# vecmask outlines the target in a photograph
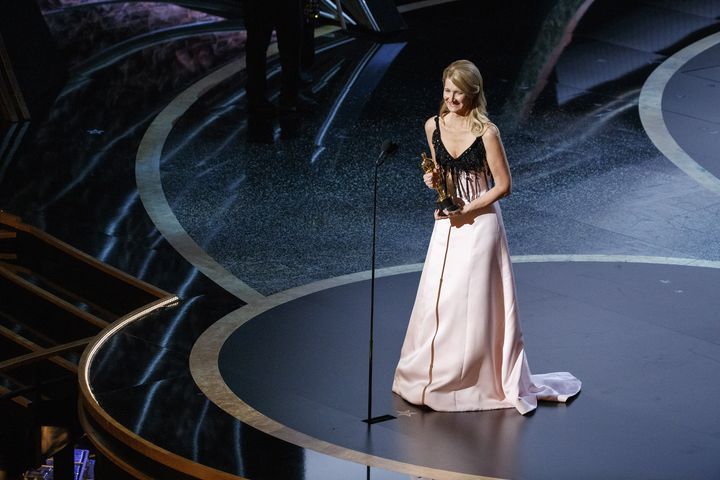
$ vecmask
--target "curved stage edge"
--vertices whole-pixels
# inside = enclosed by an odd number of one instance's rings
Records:
[[[180,478],[178,470],[195,478],[236,479],[240,477],[205,466],[169,451],[145,439],[131,430],[114,418],[100,405],[93,392],[91,374],[93,363],[99,351],[117,334],[132,324],[163,308],[171,306],[179,301],[178,296],[172,295],[146,306],[118,319],[97,335],[84,351],[79,364],[78,377],[80,391],[79,406],[79,418],[85,432],[96,447],[122,469],[139,479],[154,478],[146,473],[144,468],[139,468],[131,459],[131,455],[123,455],[123,450],[131,449],[169,468],[165,473],[172,474],[174,478]]]
[[[366,465],[431,478],[555,478],[597,473],[645,478],[663,478],[687,474],[688,463],[676,462],[677,455],[694,445],[694,474],[706,474],[720,467],[712,452],[718,447],[703,412],[712,411],[712,380],[707,374],[720,356],[720,332],[710,324],[704,305],[716,303],[710,286],[720,280],[720,269],[691,266],[694,260],[670,259],[664,264],[619,262],[609,257],[607,262],[515,262],[521,314],[532,372],[568,370],[584,381],[584,390],[573,404],[543,404],[534,415],[523,417],[513,410],[455,413],[432,412],[406,403],[388,391],[419,275],[416,265],[404,272],[382,272],[378,279],[375,353],[374,414],[394,414],[397,419],[367,429],[364,422],[367,376],[367,323],[369,288],[367,279],[348,283],[348,279],[316,285],[279,294],[260,304],[244,306],[215,323],[197,340],[190,357],[191,374],[204,393],[224,411],[259,430],[299,446]]]
[[[258,321],[261,317],[266,320],[283,305],[298,301],[307,296],[324,291],[328,288],[338,288],[338,285],[356,283],[355,287],[363,289],[360,284],[368,278],[366,274],[351,275],[338,282],[334,280],[314,283],[310,286],[300,287],[268,297],[257,295],[242,282],[226,272],[216,268],[211,264],[209,268],[205,262],[201,262],[205,268],[199,268],[217,282],[219,278],[216,273],[220,271],[220,284],[225,285],[228,278],[233,281],[237,280],[236,288],[230,288],[236,295],[250,301],[250,304],[225,317],[204,334],[200,339],[193,350],[191,358],[191,368],[195,379],[198,384],[211,400],[224,410],[243,421],[265,432],[294,444],[322,452],[330,455],[360,463],[416,475],[422,475],[435,478],[469,478],[467,473],[453,471],[451,465],[447,469],[428,467],[429,466],[403,462],[379,455],[372,455],[358,449],[349,448],[330,442],[324,441],[317,436],[309,435],[300,430],[288,427],[291,422],[281,423],[262,413],[267,407],[252,402],[248,403],[240,398],[225,382],[218,366],[217,362],[223,344],[245,324],[252,319]],[[209,475],[215,478],[239,478],[213,469],[207,470],[201,465],[190,461],[181,457],[173,458],[173,454],[167,452],[139,437],[134,439],[133,434],[119,423],[119,432],[124,436],[123,429],[130,433],[130,445],[136,440],[138,448],[148,448],[160,452],[156,458],[170,466],[174,460],[180,460],[180,463],[189,462],[186,470],[187,474]],[[158,227],[180,253],[197,266],[196,252],[188,254],[183,253],[188,245],[178,247],[178,242],[182,243],[184,237],[190,240],[193,248],[197,246],[182,228],[177,232],[172,231],[172,224],[170,230],[161,228],[160,224]],[[671,261],[658,260],[663,264],[663,273],[677,273],[692,266],[697,267],[715,267],[714,262],[706,262],[681,259]],[[672,149],[673,153],[669,156],[668,149],[662,146],[656,141],[657,135],[653,136],[643,113],[647,111],[647,104],[641,95],[640,108],[643,124],[651,138],[658,148],[675,163],[688,173],[688,169],[678,164],[675,158],[679,155],[687,155],[679,146]],[[99,421],[105,421],[109,418],[95,402],[87,400],[93,396],[88,382],[85,398],[86,404],[91,406],[90,413],[96,412],[95,418]],[[692,416],[692,412],[682,415],[679,421],[673,419],[670,423],[674,424],[678,423],[683,426],[692,425],[697,426],[702,434],[708,433],[702,429],[700,419]],[[667,325],[655,325],[661,329],[672,329],[669,327],[677,317],[670,318],[666,315],[677,314],[671,305],[664,305],[669,309],[658,311],[653,310],[653,315],[659,315],[658,318],[667,320]],[[717,178],[705,173],[701,176],[690,174],[697,181],[717,192]],[[415,265],[386,272],[385,277],[396,276],[407,276],[418,270],[419,266]],[[585,383],[585,389],[588,390],[589,384],[587,378],[592,378],[579,369],[573,369],[570,363],[560,363],[555,369],[566,369],[575,372]],[[694,463],[699,472],[717,471],[717,465],[711,462],[704,461],[702,458]],[[634,465],[628,463],[619,465],[622,475],[640,474],[633,469],[640,465],[649,466],[642,463]],[[698,339],[708,338],[700,326],[701,322],[697,322],[698,331],[676,333]],[[677,451],[668,450],[655,453],[657,458],[648,459],[648,462],[670,458],[677,454]],[[530,342],[529,351],[532,369],[536,373],[541,373],[544,369],[538,369],[538,365],[532,363],[538,349]],[[682,437],[689,442],[685,445],[686,449],[695,450],[689,455],[698,455],[698,451],[694,449],[701,440],[697,438]],[[572,412],[579,410],[584,401],[588,402],[589,393],[585,393],[578,401],[576,405],[572,405],[566,410]],[[518,281],[523,282],[524,265],[517,265]],[[547,412],[548,408],[541,408],[536,415],[529,419],[534,421]],[[592,459],[580,455],[585,469],[592,464]],[[623,262],[617,259],[611,260],[604,261],[614,262],[614,268],[622,269]],[[658,467],[658,472],[668,476],[673,472],[671,467],[663,470]],[[154,223],[158,224],[157,219],[163,215],[152,215],[152,207],[147,210],[153,218]],[[412,419],[414,414],[425,417],[427,412],[412,412],[407,418]],[[661,358],[655,358],[650,360],[645,359],[646,363],[655,361],[662,366],[663,362]],[[602,471],[608,475],[618,474],[618,471],[607,471],[594,469],[595,473]],[[669,285],[673,282],[665,283],[666,278],[657,278],[659,285]],[[574,356],[570,355],[558,359],[564,362],[570,362]],[[214,336],[213,347],[217,347],[215,351],[207,350],[212,343],[208,339]],[[545,451],[547,455],[559,461],[562,456],[558,457],[551,452]],[[703,169],[691,160],[696,165],[691,168],[703,174]],[[673,294],[678,295],[691,291],[686,289],[680,289]],[[708,398],[707,391],[698,392],[698,396]],[[707,358],[719,358],[713,350]],[[657,423],[648,422],[646,427],[658,427]],[[643,439],[634,437],[630,439],[636,444]],[[557,256],[567,260],[573,261],[572,256]],[[141,152],[138,152],[138,168],[140,170]],[[215,380],[220,380],[220,384],[208,382],[208,378]],[[88,369],[91,362],[84,359],[83,363]],[[692,276],[677,274],[689,281]],[[571,466],[580,468],[580,459]],[[138,176],[138,186],[142,190],[140,174]],[[155,137],[156,144],[162,146],[162,141]],[[395,408],[398,404],[392,403],[386,403],[384,407],[391,405]],[[701,409],[695,409],[695,415],[699,417]],[[399,421],[406,421],[404,415],[399,415]],[[521,460],[519,469],[527,468]],[[120,330],[115,328],[106,338]],[[489,478],[478,474],[472,478]],[[634,281],[641,282],[641,277],[633,277]],[[361,410],[353,421],[362,417]],[[683,358],[681,362],[683,366],[689,362]],[[587,470],[583,470],[572,474],[580,475]],[[703,291],[702,285],[692,285]],[[624,312],[615,312],[624,318]],[[614,365],[617,369],[622,369],[622,365]],[[143,202],[148,209],[148,204],[143,197]],[[706,303],[711,297],[701,299]],[[651,323],[649,319],[644,319],[640,321]],[[660,429],[655,431],[660,439]],[[632,257],[623,261],[633,262]],[[543,257],[540,261],[548,261],[547,257]],[[662,88],[658,98],[662,99]],[[661,116],[660,121],[662,122],[661,110],[657,108]],[[178,117],[184,112],[176,112]],[[623,333],[621,328],[615,333]],[[217,344],[219,338],[223,339],[221,343]],[[680,401],[675,396],[672,401]],[[486,416],[493,412],[483,412]],[[516,472],[508,472],[512,477]],[[80,381],[86,384],[87,378]],[[687,472],[674,472],[680,475]],[[173,216],[175,224],[180,225]],[[653,263],[648,260],[641,263]],[[611,464],[614,459],[607,459]],[[497,475],[504,476],[502,471]],[[589,299],[585,299],[579,303],[583,303]],[[211,377],[206,376],[209,374],[216,375]],[[400,404],[400,408],[408,406]],[[647,474],[647,469],[641,472]],[[178,237],[178,241],[171,240]],[[585,261],[575,258],[579,262]],[[595,261],[594,258],[586,261]],[[648,344],[643,346],[648,349]],[[555,445],[556,450],[561,450]],[[668,65],[672,63],[670,58]],[[521,291],[521,302],[523,296]],[[84,366],[83,371],[87,372]]]

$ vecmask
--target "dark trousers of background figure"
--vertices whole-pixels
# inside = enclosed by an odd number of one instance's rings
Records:
[[[310,70],[314,63],[315,57],[315,42],[314,33],[316,21],[310,18],[304,18],[302,26],[301,58],[301,72],[306,73]]]
[[[277,32],[277,40],[282,71],[280,104],[290,106],[296,103],[299,90],[302,25],[303,17],[302,0],[244,0],[243,4],[247,34],[246,53],[246,69],[248,78],[246,87],[248,103],[251,110],[255,107],[261,107],[267,103],[267,81],[266,77],[267,53],[273,30]]]

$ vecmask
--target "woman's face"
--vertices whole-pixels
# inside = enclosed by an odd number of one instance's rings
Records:
[[[455,113],[460,113],[469,110],[469,97],[463,92],[448,78],[445,82],[444,87],[444,93],[443,95],[444,101],[449,111]]]

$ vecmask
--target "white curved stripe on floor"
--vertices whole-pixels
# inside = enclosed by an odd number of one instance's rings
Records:
[[[671,162],[704,187],[720,195],[720,180],[696,162],[675,140],[668,129],[663,117],[662,100],[665,88],[672,76],[682,68],[685,64],[704,51],[720,43],[720,31],[694,43],[674,54],[659,66],[648,78],[642,88],[639,99],[639,111],[641,122],[648,136],[655,145]]]
[[[163,189],[160,171],[160,162],[164,145],[176,121],[206,92],[218,83],[242,70],[245,66],[244,58],[228,64],[190,86],[164,108],[151,123],[141,141],[136,158],[136,181],[141,200],[152,221],[166,240],[187,260],[210,279],[237,297],[247,302],[264,298],[261,294],[232,274],[209,255],[192,239],[179,222],[168,202]]]
[[[136,157],[135,175],[141,201],[151,220],[171,246],[189,262],[214,282],[230,293],[248,304],[265,298],[263,295],[228,271],[225,267],[212,258],[188,233],[181,225],[169,204],[163,188],[160,170],[160,163],[164,146],[175,124],[203,94],[213,87],[245,68],[245,58],[231,62],[197,81],[172,100],[155,118],[146,131],[140,143]],[[317,28],[314,35],[319,36],[335,31],[335,26]],[[271,56],[279,54],[276,42],[269,47],[267,55]]]

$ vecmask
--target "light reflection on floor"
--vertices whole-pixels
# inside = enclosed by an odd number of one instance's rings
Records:
[[[369,162],[385,137],[401,142],[401,154],[384,166],[380,196],[379,266],[422,262],[431,225],[427,211],[432,198],[417,181],[419,152],[427,149],[421,130],[422,122],[437,109],[437,75],[452,58],[467,57],[477,61],[485,75],[491,111],[500,125],[514,175],[514,193],[502,203],[512,254],[619,254],[720,260],[717,223],[720,201],[667,161],[646,137],[637,115],[637,97],[644,80],[660,61],[717,22],[720,6],[703,1],[677,2],[660,1],[596,2],[579,24],[524,124],[517,125],[501,114],[523,71],[524,55],[536,37],[541,10],[516,18],[517,1],[487,13],[470,0],[406,14],[411,31],[406,45],[371,89],[324,136],[322,153],[313,164],[314,139],[344,81],[373,43],[363,37],[319,54],[315,68],[316,78],[332,73],[315,91],[323,105],[317,116],[306,119],[296,138],[280,139],[273,149],[244,144],[243,76],[234,77],[201,99],[173,129],[162,168],[163,188],[183,227],[219,262],[266,295],[316,280],[368,269]],[[234,34],[214,34],[149,46],[135,54],[116,58],[58,101],[48,121],[33,126],[15,159],[2,167],[0,206],[124,270],[184,296],[188,309],[181,322],[172,314],[146,323],[126,345],[158,353],[154,360],[117,379],[127,381],[118,394],[142,401],[142,394],[157,388],[167,392],[197,393],[188,377],[163,378],[163,369],[176,376],[195,339],[208,325],[239,304],[206,280],[164,242],[137,200],[132,161],[144,129],[154,115],[183,89],[222,64],[241,56],[244,39]],[[47,21],[74,66],[119,42],[169,27],[219,19],[165,4],[125,3],[50,14]],[[298,449],[308,472],[323,470],[360,478],[365,467]],[[210,406],[199,428],[211,438],[212,425],[234,421]],[[480,25],[477,35],[468,41],[458,23]],[[107,399],[122,419],[125,399]],[[116,19],[116,29],[97,29],[107,15]],[[39,2],[48,12],[74,2]],[[168,448],[184,452],[186,447],[166,439]],[[395,474],[376,471],[377,478],[395,478]],[[149,411],[158,406],[151,397],[145,404]],[[104,129],[104,135],[88,135],[90,129]],[[54,172],[37,180],[37,171]]]

